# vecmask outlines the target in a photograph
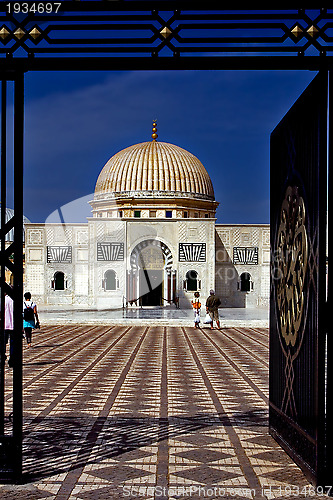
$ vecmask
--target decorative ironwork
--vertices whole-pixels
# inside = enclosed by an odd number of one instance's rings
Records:
[[[280,332],[287,346],[290,344],[294,347],[301,326],[303,315],[305,298],[304,294],[305,276],[307,270],[308,258],[308,248],[307,233],[305,225],[305,220],[306,216],[304,200],[299,194],[297,187],[288,186],[282,204],[280,218],[280,223],[277,235],[276,252],[276,264],[277,276],[276,293],[277,307],[280,312]]]
[[[297,37],[297,39],[303,36],[304,32],[304,31],[300,25],[299,24],[295,24],[297,25],[291,30],[291,32],[296,39]]]
[[[54,70],[215,69],[296,69],[325,70],[333,68],[332,9],[235,9],[223,10],[218,8],[216,2],[206,1],[204,9],[193,10],[198,6],[192,2],[174,1],[128,1],[124,2],[90,1],[48,2],[52,10],[41,12],[33,11],[34,2],[0,2],[0,67],[2,84],[1,91],[1,206],[6,207],[6,150],[7,110],[6,91],[8,81],[14,81],[14,148],[14,218],[5,224],[2,213],[1,238],[1,303],[3,308],[5,289],[14,299],[15,360],[13,371],[13,414],[12,433],[4,436],[4,360],[1,361],[0,380],[0,481],[19,481],[22,473],[22,340],[23,251],[22,229],[23,199],[24,77],[24,72],[31,70]],[[307,277],[312,295],[306,348],[300,352],[295,364],[292,360],[292,343],[288,344],[289,356],[285,356],[279,346],[281,338],[277,331],[276,301],[271,301],[270,398],[270,431],[304,469],[315,482],[328,485],[330,474],[327,433],[331,438],[332,432],[326,424],[323,401],[326,388],[331,388],[333,377],[330,365],[325,373],[323,331],[323,281],[326,285],[324,262],[326,226],[323,222],[326,212],[326,191],[324,187],[320,208],[317,195],[326,181],[327,171],[319,181],[312,174],[325,164],[327,154],[326,133],[322,124],[327,124],[325,89],[315,87],[314,94],[321,102],[319,107],[326,112],[318,115],[316,107],[296,118],[304,124],[310,122],[316,127],[320,121],[320,130],[313,143],[320,137],[321,147],[307,152],[311,140],[304,143],[303,165],[309,165],[308,183],[311,187],[312,208],[308,211],[311,221],[311,237],[308,229],[309,252]],[[137,245],[131,255],[127,292],[131,302],[137,301],[138,255],[145,245],[161,245],[165,259],[165,270],[172,268],[172,254],[165,244],[148,240]],[[294,145],[290,143],[288,153],[273,172],[277,179],[271,198],[286,180],[280,174],[288,163],[292,172],[298,171],[291,158]],[[7,287],[3,279],[5,266],[13,272],[14,288]],[[5,249],[5,236],[13,227],[15,235],[13,247]],[[302,405],[302,421],[296,421],[297,403]],[[328,423],[332,414],[332,403],[326,398]],[[321,150],[316,165],[310,162]],[[328,335],[328,353],[333,349]],[[13,249],[14,263],[8,258]],[[276,228],[272,223],[273,242]],[[298,128],[294,120],[291,130]],[[281,143],[286,145],[287,139],[285,135]],[[283,150],[278,147],[276,158]],[[273,297],[275,283],[272,279]],[[293,394],[296,386],[299,394]],[[327,387],[324,379],[327,372]]]
[[[168,38],[172,33],[172,32],[168,27],[164,27],[160,32],[160,33],[164,38]]]
[[[233,263],[235,264],[239,264],[258,265],[258,247],[234,247],[233,250]]]
[[[10,33],[6,27],[4,25],[0,30],[0,37],[3,41],[4,40],[10,35]]]
[[[329,396],[325,380],[329,380],[326,363],[330,366],[330,358],[326,351],[326,326],[325,321],[326,299],[326,236],[327,182],[327,74],[321,71],[298,99],[271,135],[271,245],[272,251],[271,268],[270,337],[270,432],[301,467],[310,480],[319,485],[329,479],[330,469],[329,465],[330,447],[326,432],[331,417],[327,411]]]
[[[26,34],[26,32],[20,28],[19,28],[15,30],[13,34],[14,34],[15,37],[19,40],[21,40]]]
[[[319,31],[316,26],[313,25],[311,26],[307,29],[307,33],[312,37],[316,37],[319,32]]]
[[[333,37],[331,33],[333,9],[245,9],[224,10],[216,7],[216,2],[206,2],[204,8],[196,10],[189,2],[158,1],[124,2],[84,1],[48,2],[52,8],[38,12],[33,2],[24,2],[24,10],[21,2],[0,2],[0,63],[8,65],[12,59],[22,59],[22,50],[30,57],[23,63],[26,69],[47,69],[56,60],[64,69],[71,57],[71,68],[83,66],[84,56],[84,69],[97,68],[100,60],[104,68],[105,58],[113,60],[112,64],[114,69],[124,68],[124,59],[136,60],[147,61],[146,67],[191,67],[196,68],[221,67],[221,58],[225,67],[257,67],[260,58],[259,67],[290,67],[317,68],[330,65],[333,48]]]
[[[36,27],[34,27],[34,28],[30,30],[29,35],[35,40],[41,36],[41,31]]]
[[[111,243],[108,242],[104,243],[97,243],[97,261],[124,261],[124,242],[115,243]]]
[[[72,247],[70,246],[47,246],[47,262],[50,263],[71,263],[72,261]]]
[[[206,243],[179,243],[179,262],[206,262]]]

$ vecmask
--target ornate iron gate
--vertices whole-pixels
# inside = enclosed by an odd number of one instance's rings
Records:
[[[21,310],[23,285],[22,257],[23,253],[22,228],[23,206],[23,76],[25,71],[92,70],[275,69],[331,70],[333,66],[332,9],[219,9],[216,2],[160,1],[156,0],[138,1],[67,1],[48,2],[18,1],[0,2],[0,78],[2,82],[1,191],[2,208],[6,209],[6,96],[7,82],[14,82],[14,143],[15,147],[14,174],[14,219],[6,223],[3,215],[1,222],[1,245],[2,307],[6,288],[14,299],[16,364],[14,368],[13,409],[12,433],[5,435],[4,388],[3,359],[0,372],[0,481],[19,480],[22,470],[22,348],[19,336],[22,326]],[[321,440],[332,443],[332,433],[328,427],[325,432],[319,428],[322,416],[315,413],[325,409],[323,389],[319,382],[323,381],[324,361],[323,322],[321,318],[323,296],[324,222],[321,216],[317,232],[314,218],[310,218],[326,196],[319,197],[312,182],[310,164],[305,157],[306,175],[301,175],[302,183],[285,186],[288,165],[295,165],[293,144],[289,141],[290,148],[281,155],[281,172],[274,170],[273,174],[279,188],[273,192],[275,234],[272,249],[276,243],[276,237],[280,237],[278,251],[288,253],[283,237],[291,223],[296,224],[297,217],[301,227],[292,226],[296,237],[294,253],[302,246],[303,252],[297,263],[297,274],[300,280],[292,288],[302,296],[294,299],[296,312],[302,311],[295,324],[302,335],[296,334],[289,316],[279,323],[278,310],[286,312],[286,300],[291,300],[289,295],[279,297],[282,286],[273,281],[271,359],[283,383],[271,375],[271,430],[289,450],[295,444],[293,456],[307,467],[312,478],[321,473],[318,464],[326,449]],[[319,334],[312,337],[314,357],[306,358],[301,350],[295,358],[298,344],[307,345],[307,330],[304,325],[314,327]],[[5,244],[6,234],[13,226],[15,233],[13,247],[14,263],[10,262]],[[4,270],[11,267],[14,274],[14,291],[7,289],[4,282]],[[314,119],[309,110],[297,119],[305,123],[312,123]],[[285,230],[279,222],[281,204],[286,215]],[[306,383],[310,384],[310,397],[299,400],[299,396],[304,394]],[[313,101],[319,98],[322,86],[313,87]],[[292,215],[288,200],[294,200],[297,214]],[[328,362],[327,387],[331,387],[331,366]],[[306,368],[307,378],[300,377],[301,361]],[[296,448],[298,436],[302,441],[304,449]],[[320,115],[320,131],[324,130],[324,117]],[[306,149],[315,155],[315,144],[312,148],[307,144]],[[332,404],[327,398],[326,409],[328,415]],[[327,337],[328,353],[332,341]],[[315,426],[311,422],[311,415],[315,417]],[[294,116],[294,128],[299,127]],[[324,110],[324,100],[319,107]],[[305,295],[309,289],[313,295]],[[309,375],[316,377],[312,382]]]
[[[325,318],[326,296],[326,231],[327,197],[327,72],[318,74],[271,134],[271,292],[270,315],[270,432],[302,468],[311,480],[317,484],[329,484],[327,475],[326,394],[326,329]]]

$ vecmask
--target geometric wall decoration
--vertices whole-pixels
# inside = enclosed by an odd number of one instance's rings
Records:
[[[206,262],[206,243],[179,243],[179,262]]]
[[[97,261],[124,261],[124,242],[116,243],[110,243],[107,242],[103,243],[97,243]]]
[[[72,261],[72,247],[70,246],[47,246],[47,262],[49,263],[58,262],[71,263]]]
[[[39,229],[38,231],[34,230],[30,230],[27,232],[28,236],[28,243],[31,244],[41,244],[42,242],[42,233]]]
[[[245,264],[258,265],[258,247],[233,247],[233,263],[236,264]]]

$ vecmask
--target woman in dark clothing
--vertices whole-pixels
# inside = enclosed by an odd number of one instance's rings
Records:
[[[40,327],[36,304],[31,300],[31,293],[27,291],[24,295],[25,301],[24,299],[23,320],[23,326],[28,348],[30,348],[32,344],[32,330]]]

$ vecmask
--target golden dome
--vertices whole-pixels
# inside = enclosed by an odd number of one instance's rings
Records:
[[[211,180],[206,170],[200,161],[191,153],[175,145],[156,141],[154,136],[153,141],[133,145],[117,153],[106,163],[97,180],[95,191],[95,200],[119,195],[135,197],[135,192],[140,192],[140,196],[155,197],[153,196],[182,197],[186,193],[188,197],[199,198],[209,200],[214,200],[214,192]]]

